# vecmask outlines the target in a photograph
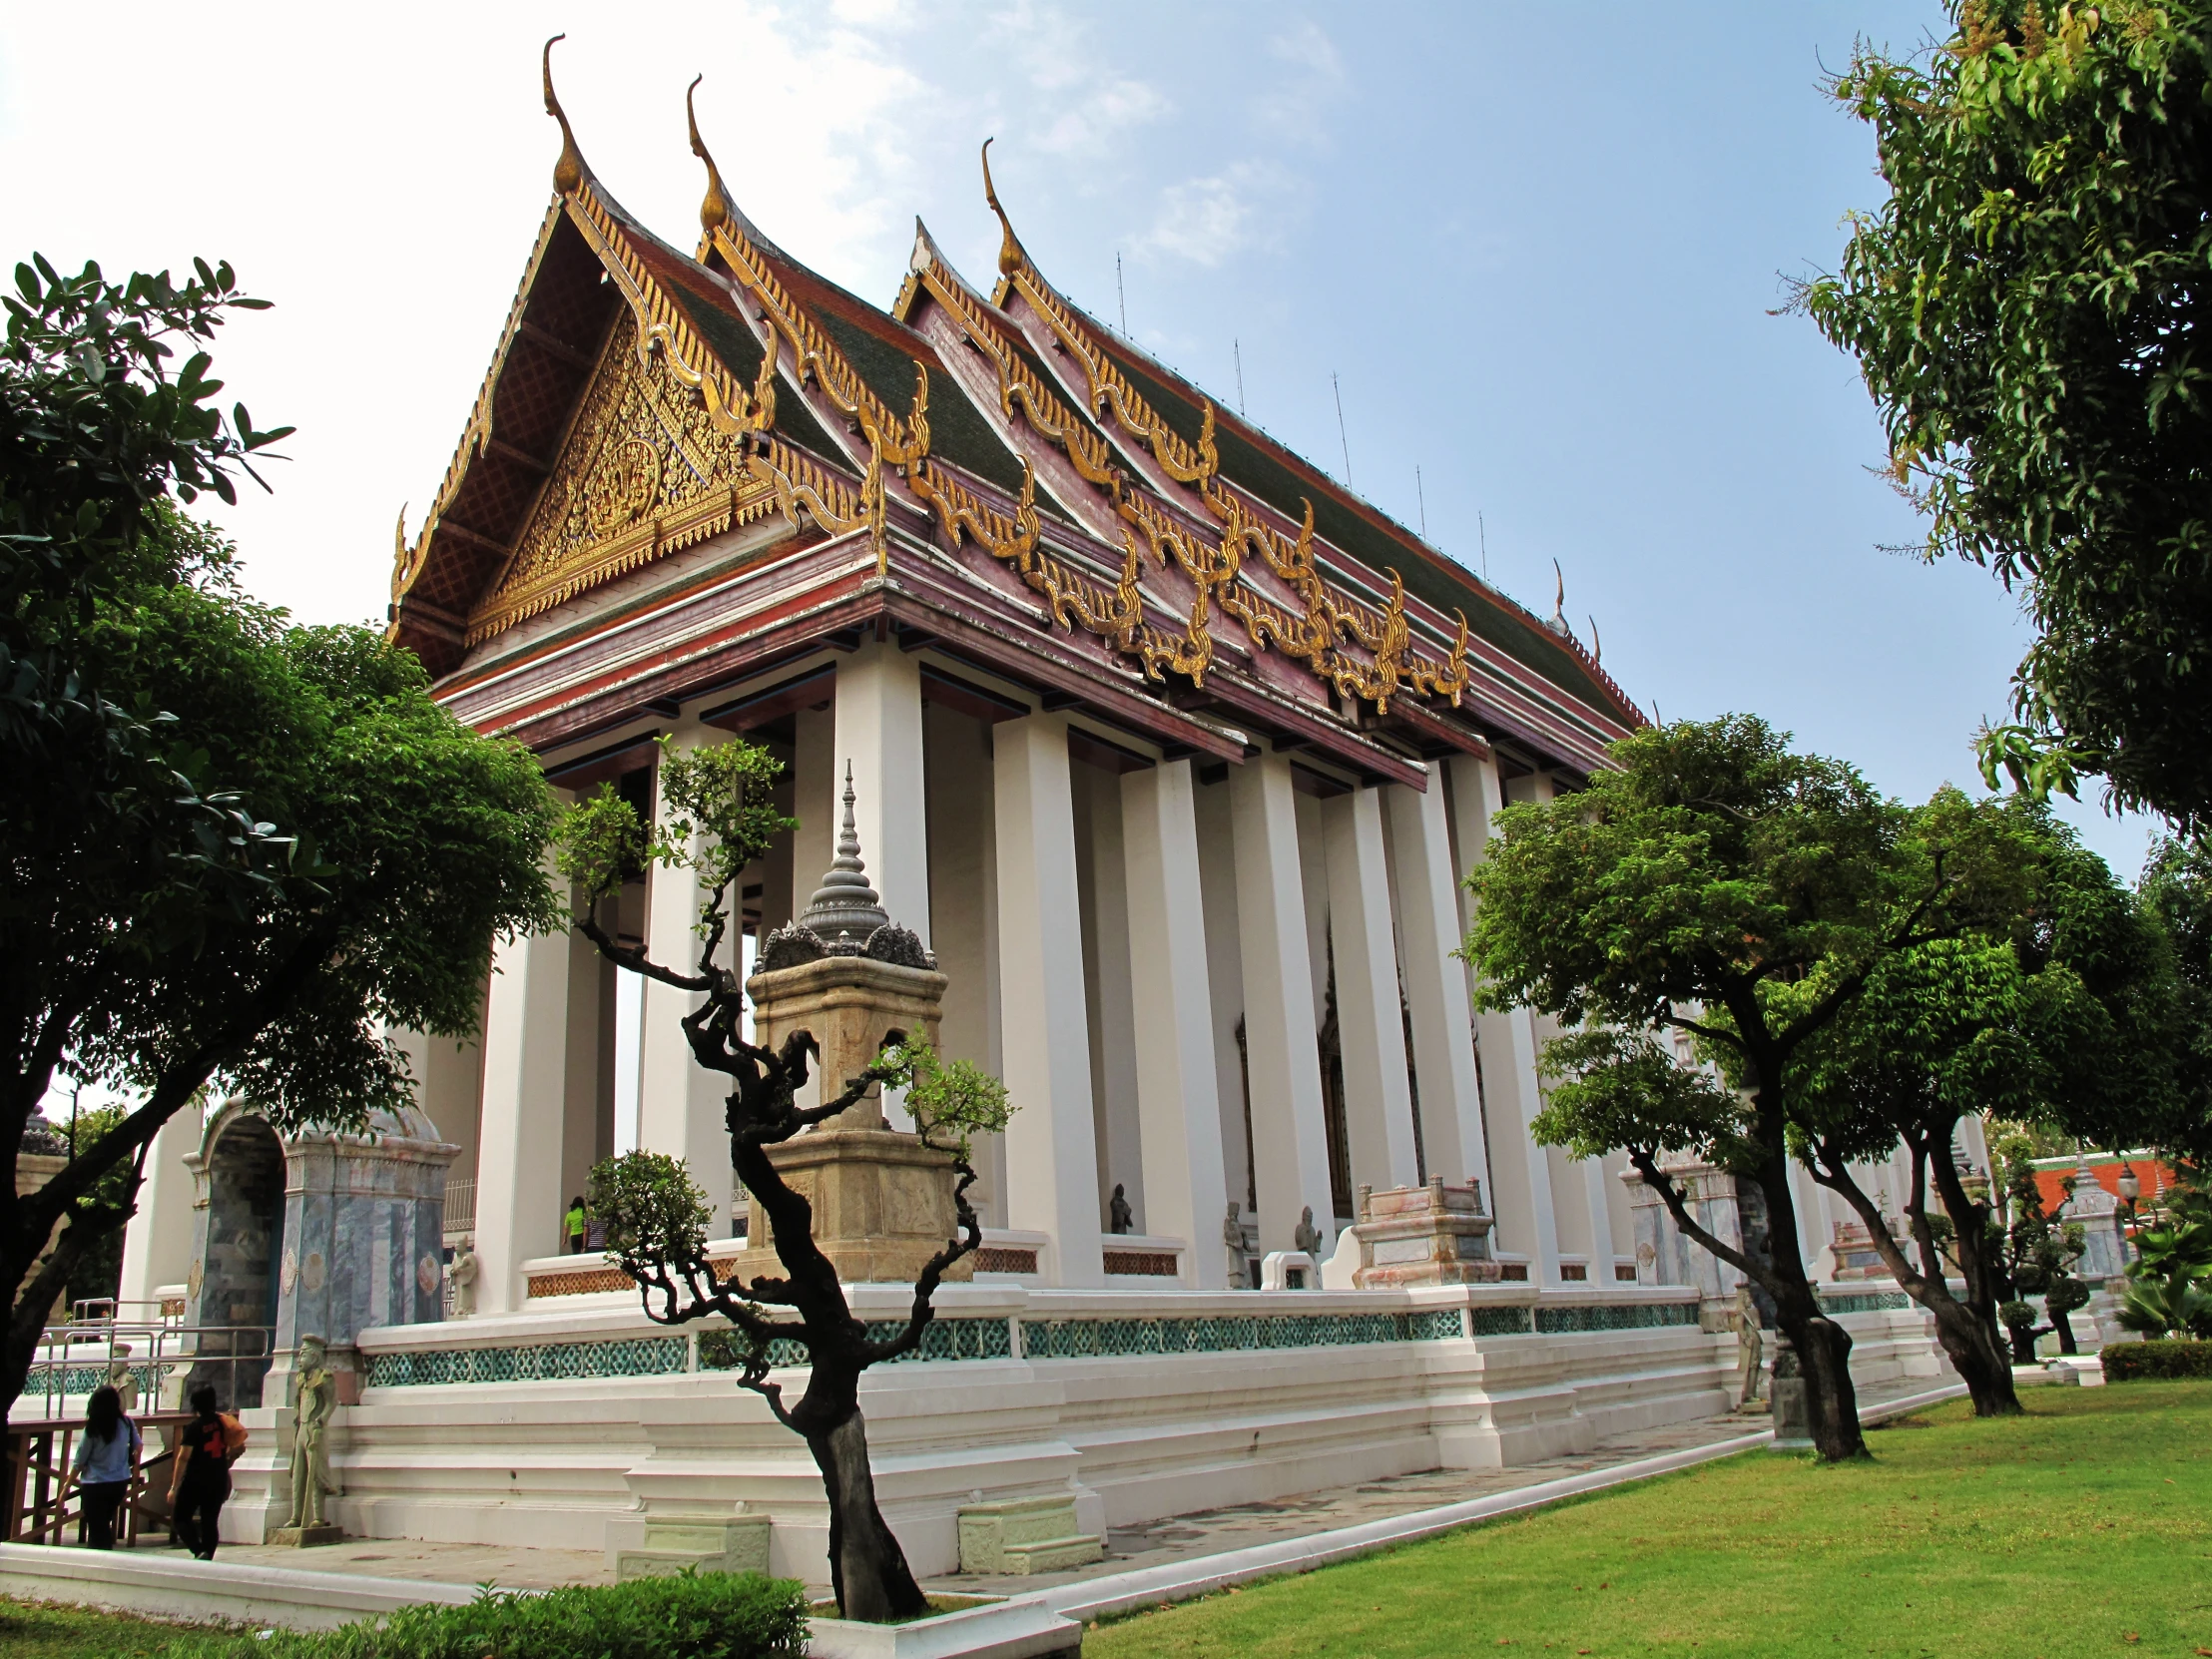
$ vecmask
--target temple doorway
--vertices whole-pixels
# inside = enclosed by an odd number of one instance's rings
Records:
[[[284,1217],[285,1161],[279,1138],[261,1116],[242,1113],[218,1129],[207,1154],[209,1209],[198,1321],[203,1330],[194,1378],[215,1382],[227,1407],[259,1403],[262,1378],[267,1372],[279,1299]],[[227,1345],[212,1328],[227,1328],[239,1334]]]

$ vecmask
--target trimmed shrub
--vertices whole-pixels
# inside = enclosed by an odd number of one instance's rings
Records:
[[[2099,1355],[2108,1383],[2150,1379],[2212,1379],[2212,1342],[2191,1340],[2159,1340],[2106,1346]]]
[[[318,1634],[279,1633],[269,1640],[244,1642],[238,1652],[256,1659],[802,1659],[807,1647],[807,1603],[802,1584],[753,1573],[688,1573],[605,1586],[568,1586],[541,1593],[485,1592],[466,1606],[426,1605],[402,1609],[380,1623],[370,1620]]]

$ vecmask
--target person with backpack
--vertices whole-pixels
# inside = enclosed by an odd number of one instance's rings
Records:
[[[69,1478],[80,1486],[86,1541],[90,1548],[108,1550],[114,1547],[116,1513],[127,1496],[144,1440],[139,1429],[125,1413],[117,1387],[102,1384],[89,1397],[85,1428],[78,1442]]]
[[[236,1419],[218,1411],[216,1389],[204,1384],[194,1389],[189,1399],[197,1417],[185,1426],[178,1441],[170,1495],[178,1536],[198,1559],[213,1561],[217,1549],[220,1511],[231,1492],[230,1466],[246,1441],[246,1432]]]

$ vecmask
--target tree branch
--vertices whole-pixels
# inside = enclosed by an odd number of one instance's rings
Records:
[[[1672,1178],[1659,1168],[1654,1150],[1630,1147],[1625,1149],[1629,1160],[1642,1178],[1660,1197],[1682,1231],[1711,1254],[1756,1280],[1772,1295],[1781,1296],[1789,1289],[1771,1270],[1757,1265],[1746,1254],[1727,1244],[1697,1222],[1689,1212]]]
[[[1868,1229],[1874,1248],[1899,1285],[1918,1300],[1927,1301],[1927,1277],[1916,1271],[1891,1234],[1885,1217],[1849,1173],[1848,1164],[1837,1152],[1833,1143],[1825,1138],[1814,1142],[1815,1161],[1809,1166],[1817,1181],[1842,1195]]]
[[[620,943],[605,931],[588,911],[572,918],[575,926],[609,959],[619,965],[650,979],[684,990],[705,991],[713,987],[709,977],[684,975],[652,961],[643,946],[627,946]]]

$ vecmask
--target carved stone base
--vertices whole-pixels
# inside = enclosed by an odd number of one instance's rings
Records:
[[[769,1156],[788,1185],[808,1199],[814,1213],[814,1239],[844,1282],[912,1282],[926,1262],[958,1232],[952,1195],[955,1176],[948,1156],[923,1146],[916,1136],[882,1129],[825,1128],[768,1149]],[[774,1254],[772,1225],[757,1199],[751,1207],[747,1250],[735,1258],[734,1271],[746,1277],[785,1274]],[[962,1260],[945,1274],[946,1281],[965,1281],[972,1276],[972,1260]]]
[[[1481,1211],[1478,1187],[1448,1187],[1437,1177],[1424,1186],[1362,1192],[1362,1219],[1353,1230],[1360,1243],[1361,1264],[1354,1273],[1355,1289],[1490,1283],[1500,1281],[1502,1268],[1489,1258],[1488,1236],[1494,1221]]]
[[[674,1576],[685,1571],[769,1573],[772,1523],[768,1514],[750,1515],[652,1516],[645,1521],[642,1548],[620,1550],[617,1559],[617,1579],[623,1581],[655,1576]]]
[[[268,1542],[275,1545],[306,1548],[338,1544],[344,1540],[344,1534],[341,1527],[330,1524],[308,1527],[284,1527],[276,1529],[269,1535]]]
[[[1103,1539],[1080,1531],[1073,1495],[965,1505],[957,1511],[959,1562],[962,1573],[1029,1575],[1063,1570],[1103,1559]]]

